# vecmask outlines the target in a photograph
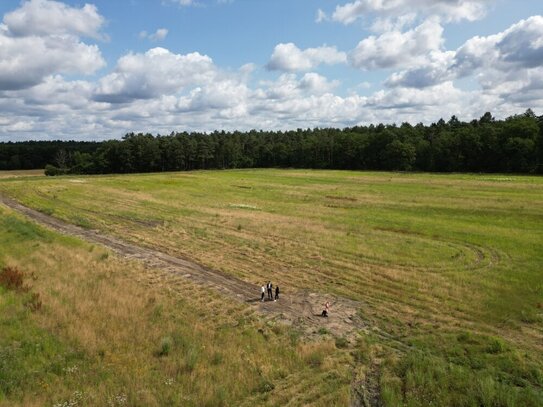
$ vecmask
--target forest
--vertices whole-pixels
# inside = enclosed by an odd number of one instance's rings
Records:
[[[256,168],[294,168],[450,172],[543,173],[543,116],[537,116],[530,110],[498,121],[488,112],[479,119],[468,122],[459,121],[454,115],[447,122],[442,119],[430,125],[416,124],[356,126],[342,129],[327,128],[301,129],[290,131],[261,131],[235,132],[216,131],[211,133],[185,132],[157,135],[128,133],[120,140],[111,140],[100,142],[60,141],[9,142],[0,144],[0,170],[36,169],[45,167],[47,175],[81,174],[133,173],[211,169]]]

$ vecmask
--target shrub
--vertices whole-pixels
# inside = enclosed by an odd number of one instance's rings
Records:
[[[19,270],[18,268],[14,267],[4,267],[0,273],[0,284],[7,289],[21,291],[26,291],[27,287],[24,284],[24,273]]]
[[[48,176],[56,176],[68,174],[66,169],[62,169],[49,164],[45,166],[45,175]]]

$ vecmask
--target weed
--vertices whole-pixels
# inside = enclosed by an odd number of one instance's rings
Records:
[[[219,386],[215,391],[213,395],[213,401],[209,404],[214,406],[221,407],[225,407],[229,404],[227,403],[228,397],[228,393],[226,389],[222,386]]]
[[[43,207],[39,209],[39,211],[45,214],[50,216],[54,214],[54,208],[47,207]]]
[[[325,356],[325,353],[323,349],[317,346],[310,348],[307,353],[303,356],[304,358],[305,363],[309,366],[313,368],[318,368],[323,364]]]
[[[271,381],[267,380],[263,377],[261,377],[261,379],[258,384],[255,390],[255,392],[260,393],[266,393],[270,392],[274,390],[275,386]]]
[[[301,336],[301,332],[297,330],[294,329],[289,331],[289,337],[290,343],[292,346],[296,346],[299,342]]]
[[[7,266],[2,268],[0,272],[0,285],[9,290],[23,291],[27,291],[29,289],[24,284],[24,273],[17,268]]]
[[[338,349],[344,349],[348,347],[349,346],[349,342],[347,338],[343,337],[339,337],[335,339],[335,344]]]
[[[223,355],[219,352],[215,352],[212,357],[211,362],[212,365],[220,365],[223,361]]]
[[[35,312],[40,311],[42,308],[42,301],[39,294],[37,293],[31,293],[29,298],[25,301],[24,305],[30,309],[30,311]]]
[[[173,341],[171,337],[163,337],[160,343],[160,347],[158,352],[158,356],[164,357],[169,355],[172,349],[173,343]]]
[[[194,370],[198,362],[199,358],[199,353],[197,349],[193,347],[191,347],[185,356],[185,367],[186,371],[191,372]]]
[[[498,338],[493,338],[488,345],[485,352],[493,354],[498,354],[504,352],[507,348],[507,347],[503,340],[502,340]]]
[[[74,217],[74,222],[76,225],[81,227],[85,229],[91,229],[92,227],[92,223],[86,218],[78,215]]]

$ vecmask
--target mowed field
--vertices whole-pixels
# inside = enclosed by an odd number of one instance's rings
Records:
[[[0,266],[17,266],[30,277],[31,292],[0,291],[2,302],[0,344],[8,362],[0,362],[0,400],[23,405],[62,402],[77,396],[77,405],[123,405],[236,405],[256,402],[271,405],[345,405],[354,400],[374,405],[543,406],[543,178],[493,175],[444,175],[285,170],[250,170],[83,177],[0,177],[0,192],[53,217],[179,257],[183,257],[257,285],[270,279],[288,293],[310,291],[360,301],[359,314],[366,328],[356,340],[346,340],[325,329],[307,338],[294,326],[273,325],[244,303],[236,303],[180,278],[111,256],[107,250],[49,232],[26,221],[11,210],[0,206],[2,220]],[[23,351],[15,345],[50,336],[55,345],[76,354],[76,374],[68,373],[71,361],[53,371],[42,351]],[[13,362],[32,367],[39,360],[43,369],[36,368],[22,379],[13,378]],[[33,312],[27,305],[30,292],[39,293],[43,306]],[[61,387],[61,395],[49,389],[52,384]],[[46,334],[33,335],[26,325]]]

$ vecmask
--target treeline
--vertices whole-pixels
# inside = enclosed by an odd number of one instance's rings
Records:
[[[26,141],[24,142],[14,142],[0,143],[0,170],[18,170],[43,169],[46,165],[59,162],[63,164],[63,155],[66,160],[77,152],[81,153],[94,154],[102,143],[96,142],[68,141]]]
[[[543,173],[543,119],[529,110],[521,115],[516,115],[503,120],[495,120],[490,113],[470,122],[462,122],[453,116],[447,123],[443,120],[430,125],[416,124],[359,126],[342,129],[321,129],[271,132],[265,131],[196,133],[173,133],[167,136],[129,133],[121,140],[112,140],[94,144],[72,142],[68,145],[51,142],[58,149],[53,153],[48,149],[47,174],[52,175],[71,173],[84,174],[121,173],[264,167],[406,171],[455,172]],[[13,143],[7,146],[21,145],[18,155],[26,160],[36,157],[34,168],[43,167],[44,159],[34,150],[43,144]],[[6,160],[5,145],[0,145],[0,166]]]

